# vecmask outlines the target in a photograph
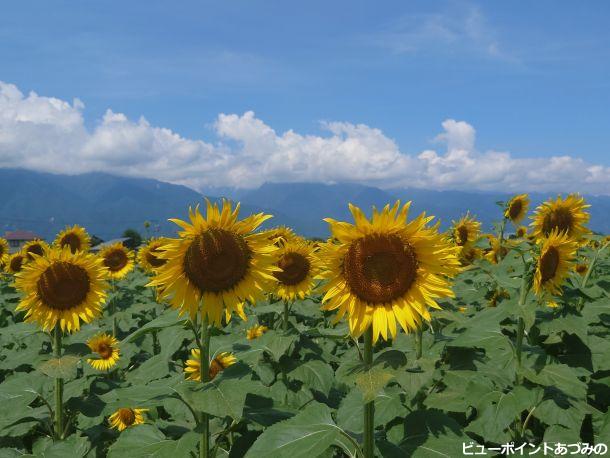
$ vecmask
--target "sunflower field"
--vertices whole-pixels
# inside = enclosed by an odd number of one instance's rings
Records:
[[[174,219],[178,231],[173,238],[148,239],[135,253],[116,243],[91,251],[89,235],[80,226],[66,227],[51,244],[37,239],[11,255],[6,241],[0,240],[0,457],[329,457],[414,457],[607,455],[610,441],[610,237],[588,230],[588,205],[578,194],[549,200],[531,211],[527,194],[499,203],[498,220],[491,233],[485,233],[474,215],[465,214],[444,233],[431,215],[409,215],[409,204],[394,203],[370,212],[350,205],[353,221],[327,219],[331,236],[325,243],[306,240],[285,227],[261,230],[270,215],[239,216],[239,206],[225,201],[190,210],[187,220]]]

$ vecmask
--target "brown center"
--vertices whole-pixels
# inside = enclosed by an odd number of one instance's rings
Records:
[[[282,271],[274,272],[274,275],[277,280],[282,283],[289,286],[295,285],[303,281],[307,276],[310,270],[310,263],[308,259],[300,253],[288,252],[281,256],[280,260],[278,262],[278,267],[282,269]]]
[[[516,233],[517,237],[523,237],[525,235],[526,231],[524,228],[518,228]]]
[[[457,244],[460,246],[464,246],[468,241],[469,232],[467,227],[465,225],[461,225],[457,227]]]
[[[128,259],[127,255],[124,250],[119,249],[115,249],[106,254],[104,258],[104,264],[111,272],[115,272],[119,271],[125,267],[128,263]]]
[[[188,279],[202,292],[219,292],[229,290],[236,286],[245,276],[249,268],[252,255],[251,251],[243,237],[223,229],[211,228],[194,238],[185,254],[183,265],[184,271]]]
[[[41,256],[45,255],[44,254],[44,250],[41,244],[37,243],[28,247],[26,251],[27,255],[30,260],[34,259],[34,257],[30,254],[35,254]]]
[[[541,282],[544,283],[554,278],[559,265],[560,260],[560,256],[559,252],[555,247],[551,246],[542,255],[539,262],[539,268],[541,276]]]
[[[559,207],[547,213],[543,219],[542,230],[547,237],[554,229],[558,229],[561,232],[567,232],[568,236],[572,230],[573,224],[573,217],[569,209],[565,207]]]
[[[346,280],[351,290],[357,297],[366,302],[375,304],[388,303],[405,294],[409,289],[416,278],[418,265],[416,254],[412,246],[395,235],[368,235],[353,242],[343,260],[343,269]]]
[[[108,359],[112,356],[113,350],[111,346],[104,342],[98,344],[96,351],[100,356],[104,360]]]
[[[509,209],[509,217],[511,220],[515,220],[519,217],[523,207],[523,203],[521,199],[516,199],[511,202]]]
[[[216,358],[215,358],[211,361],[209,369],[209,376],[210,380],[212,380],[221,372],[225,369],[225,368],[221,361]]]
[[[90,280],[86,270],[77,265],[62,261],[57,261],[49,266],[40,276],[37,283],[37,290],[40,300],[49,307],[58,310],[68,310],[81,304],[85,300],[90,289]]]
[[[588,270],[588,266],[585,264],[577,264],[576,269],[577,272],[581,274],[583,274]]]
[[[128,426],[131,426],[135,421],[135,413],[132,409],[126,408],[120,408],[118,412],[119,416],[120,419],[122,423]]]
[[[146,259],[149,264],[154,268],[158,268],[164,265],[167,261],[167,259],[157,257],[155,254],[156,253],[158,254],[160,251],[157,246],[147,251],[146,255]]]
[[[69,246],[72,254],[81,249],[82,245],[81,240],[76,233],[66,233],[62,238],[59,245],[63,248],[64,247]]]
[[[24,256],[16,256],[11,259],[10,263],[10,267],[11,271],[16,272],[22,271],[21,270],[24,258],[22,257]]]

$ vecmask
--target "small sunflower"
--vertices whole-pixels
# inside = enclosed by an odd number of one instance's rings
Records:
[[[480,233],[481,223],[472,217],[468,213],[457,221],[452,221],[453,225],[451,230],[453,239],[458,246],[464,246],[477,240]]]
[[[559,305],[556,301],[552,300],[548,300],[547,302],[546,300],[546,306],[550,308],[558,308],[559,306]]]
[[[499,239],[489,234],[488,238],[490,243],[490,247],[484,256],[487,260],[493,264],[497,264],[505,257],[508,252],[508,248],[506,245],[506,240],[504,244],[502,244]]]
[[[35,239],[26,243],[23,247],[21,251],[25,254],[28,262],[34,259],[35,255],[40,256],[44,256],[49,249],[49,245],[44,241],[39,239]]]
[[[540,255],[538,259],[534,279],[534,290],[536,294],[540,294],[545,291],[554,294],[561,294],[561,285],[573,267],[575,255],[578,247],[578,243],[571,239],[566,232],[559,232],[555,228],[544,241],[541,247]]]
[[[423,214],[407,223],[408,210],[411,202],[401,206],[398,200],[391,208],[388,204],[380,211],[374,208],[372,218],[368,219],[360,209],[350,204],[349,208],[354,218],[355,224],[340,222],[327,218],[332,235],[336,242],[328,242],[321,248],[319,258],[324,264],[320,278],[327,281],[322,285],[324,310],[338,310],[336,322],[347,313],[351,336],[358,337],[372,326],[373,341],[377,341],[380,334],[386,341],[389,335],[396,337],[397,323],[407,332],[418,329],[424,320],[431,320],[429,308],[440,308],[436,301],[441,298],[454,296],[449,279],[460,271],[457,250],[438,230],[438,225],[426,227],[433,218]]]
[[[530,202],[529,198],[527,194],[519,194],[521,195],[514,196],[508,203],[505,210],[504,216],[515,224],[517,224],[524,218],[527,213],[529,206]]]
[[[313,247],[305,241],[293,240],[287,241],[278,248],[277,255],[277,264],[278,270],[272,273],[277,281],[274,295],[283,300],[288,301],[293,301],[296,299],[303,299],[310,294],[314,286],[314,278],[319,272],[317,257],[315,257]]]
[[[105,247],[100,251],[98,256],[102,259],[103,264],[107,269],[109,278],[116,280],[123,278],[133,269],[134,263],[134,257],[133,252],[127,249],[122,243],[119,242]]]
[[[162,246],[170,240],[166,238],[153,238],[145,245],[140,248],[138,252],[138,261],[141,267],[146,271],[150,273],[154,272],[154,270],[164,265],[168,261],[158,256],[162,250]]]
[[[249,340],[253,340],[257,338],[262,336],[268,329],[266,326],[262,325],[254,325],[254,326],[248,329],[247,330],[247,339]]]
[[[15,253],[10,256],[6,265],[7,272],[14,274],[20,272],[24,264],[27,260],[24,254],[20,253]]]
[[[77,251],[88,251],[90,247],[90,236],[83,227],[76,225],[71,227],[67,227],[57,235],[54,244],[61,248],[68,246],[73,253]]]
[[[277,246],[280,246],[285,243],[292,241],[296,239],[300,239],[290,227],[284,226],[279,226],[262,232],[267,235],[267,239],[273,243]]]
[[[237,359],[232,353],[226,352],[221,352],[214,357],[210,362],[209,371],[209,379],[212,380],[221,372],[228,367],[236,363]],[[188,380],[201,381],[201,376],[200,372],[201,364],[201,354],[199,349],[191,349],[191,358],[187,360],[184,370]]]
[[[120,357],[119,342],[116,338],[110,335],[104,333],[96,336],[88,340],[87,344],[91,351],[98,354],[100,358],[94,359],[87,359],[87,361],[94,369],[102,371],[103,370],[107,370],[113,367],[118,361]]]
[[[118,430],[118,431],[122,431],[129,427],[145,423],[143,413],[150,409],[128,408],[120,408],[114,413],[109,417],[109,422],[111,427]]]
[[[549,236],[554,229],[560,232],[565,232],[571,238],[575,240],[579,240],[590,231],[585,226],[589,220],[589,213],[585,210],[591,206],[586,203],[583,197],[573,194],[564,199],[560,195],[554,200],[546,201],[537,208],[531,224],[533,235],[539,240]]]
[[[0,271],[8,262],[10,257],[9,250],[9,246],[8,242],[4,238],[0,238]]]
[[[74,331],[79,329],[81,321],[88,323],[101,313],[106,295],[107,284],[104,280],[107,272],[100,260],[93,255],[83,252],[71,253],[69,249],[52,248],[43,256],[39,256],[24,265],[22,269],[16,276],[15,286],[25,294],[16,310],[26,310],[25,321],[36,322],[45,330],[51,330],[58,322],[62,330]]]
[[[585,263],[576,263],[574,267],[575,272],[576,272],[581,275],[585,275],[588,269],[588,265]]]
[[[481,249],[473,246],[474,245],[469,244],[461,247],[459,254],[459,258],[462,265],[468,265],[473,263],[477,259],[481,259],[483,254]]]
[[[527,232],[527,227],[522,225],[520,226],[518,226],[516,230],[515,235],[518,238],[524,238],[528,235]]]
[[[222,209],[208,201],[206,218],[201,214],[198,207],[189,212],[190,223],[176,219],[170,220],[183,228],[178,239],[170,239],[159,256],[168,262],[157,269],[154,277],[148,286],[163,286],[163,294],[174,308],[178,309],[181,314],[188,312],[192,317],[199,309],[208,316],[211,323],[220,326],[223,314],[230,319],[231,313],[238,311],[238,307],[246,300],[253,304],[258,300],[264,298],[264,293],[270,289],[275,279],[273,275],[276,247],[270,243],[265,234],[252,232],[270,216],[262,213],[253,215],[238,221],[239,204],[233,209],[230,202],[223,200]]]

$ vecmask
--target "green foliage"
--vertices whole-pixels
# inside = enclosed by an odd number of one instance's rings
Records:
[[[23,320],[23,314],[15,311],[19,296],[7,282],[0,282],[0,456],[78,456],[97,457],[192,456],[197,452],[200,431],[196,411],[210,413],[215,456],[287,457],[358,456],[363,430],[363,402],[375,400],[376,453],[384,457],[462,456],[462,441],[496,446],[508,441],[610,442],[610,293],[610,257],[600,258],[586,288],[581,288],[577,274],[567,283],[555,309],[530,294],[522,307],[517,304],[523,266],[520,256],[510,254],[497,266],[478,260],[455,280],[455,298],[444,302],[423,337],[423,357],[416,359],[414,337],[401,332],[393,342],[377,342],[373,367],[366,370],[359,357],[362,350],[348,335],[346,322],[331,326],[332,314],[321,312],[319,296],[297,302],[292,306],[289,331],[281,330],[281,302],[263,302],[247,309],[248,322],[236,318],[211,336],[210,353],[232,352],[239,361],[205,384],[186,380],[182,369],[195,344],[191,322],[164,304],[157,303],[153,291],[145,286],[149,278],[138,269],[116,284],[114,317],[106,307],[103,317],[64,339],[64,355],[53,358],[49,335]],[[90,354],[85,341],[101,331],[109,332],[116,317],[122,358],[109,373],[95,371],[85,362]],[[64,441],[51,440],[53,377],[65,378],[64,396],[69,433]],[[146,408],[146,424],[132,427],[120,433],[109,428],[108,417],[120,407]],[[516,363],[515,342],[519,317],[526,323],[521,367]],[[256,340],[246,340],[246,330],[255,324],[265,324],[270,330]],[[501,289],[506,294],[492,306],[491,297]],[[585,247],[580,254],[590,258],[593,252]]]

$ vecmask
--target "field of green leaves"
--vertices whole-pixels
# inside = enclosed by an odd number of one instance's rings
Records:
[[[213,328],[209,353],[232,352],[238,361],[206,384],[186,380],[182,369],[195,345],[192,324],[163,303],[157,302],[147,274],[138,268],[118,282],[101,317],[76,333],[64,335],[62,359],[52,359],[51,337],[34,323],[23,323],[23,313],[14,311],[20,299],[7,276],[0,284],[0,457],[196,457],[200,438],[199,411],[210,415],[212,457],[361,457],[364,402],[375,400],[375,455],[386,457],[464,457],[464,443],[496,448],[506,443],[610,443],[610,250],[601,253],[583,288],[583,276],[572,271],[556,304],[541,301],[531,292],[519,306],[519,293],[524,265],[517,245],[497,265],[480,258],[456,277],[454,285],[455,298],[440,301],[443,310],[433,310],[431,323],[423,331],[421,357],[417,355],[416,334],[399,333],[394,340],[376,342],[373,365],[369,370],[362,362],[362,343],[351,338],[345,320],[332,324],[333,313],[321,311],[319,295],[293,302],[287,331],[282,323],[283,303],[274,300],[246,307],[247,322],[235,317],[225,328]],[[110,332],[115,320],[122,358],[110,371],[96,371],[85,362],[91,351],[84,342],[101,331]],[[53,385],[55,377],[63,377],[66,430],[62,441],[53,441]],[[144,423],[119,432],[109,427],[108,416],[123,406],[146,409]],[[524,322],[524,338],[520,365],[515,349],[519,318]],[[247,340],[246,331],[257,323],[270,329],[257,339]],[[579,256],[588,262],[597,254],[596,248],[579,248]],[[527,445],[525,456],[535,450]],[[488,450],[487,456],[501,456]],[[591,236],[600,243],[603,237]]]

